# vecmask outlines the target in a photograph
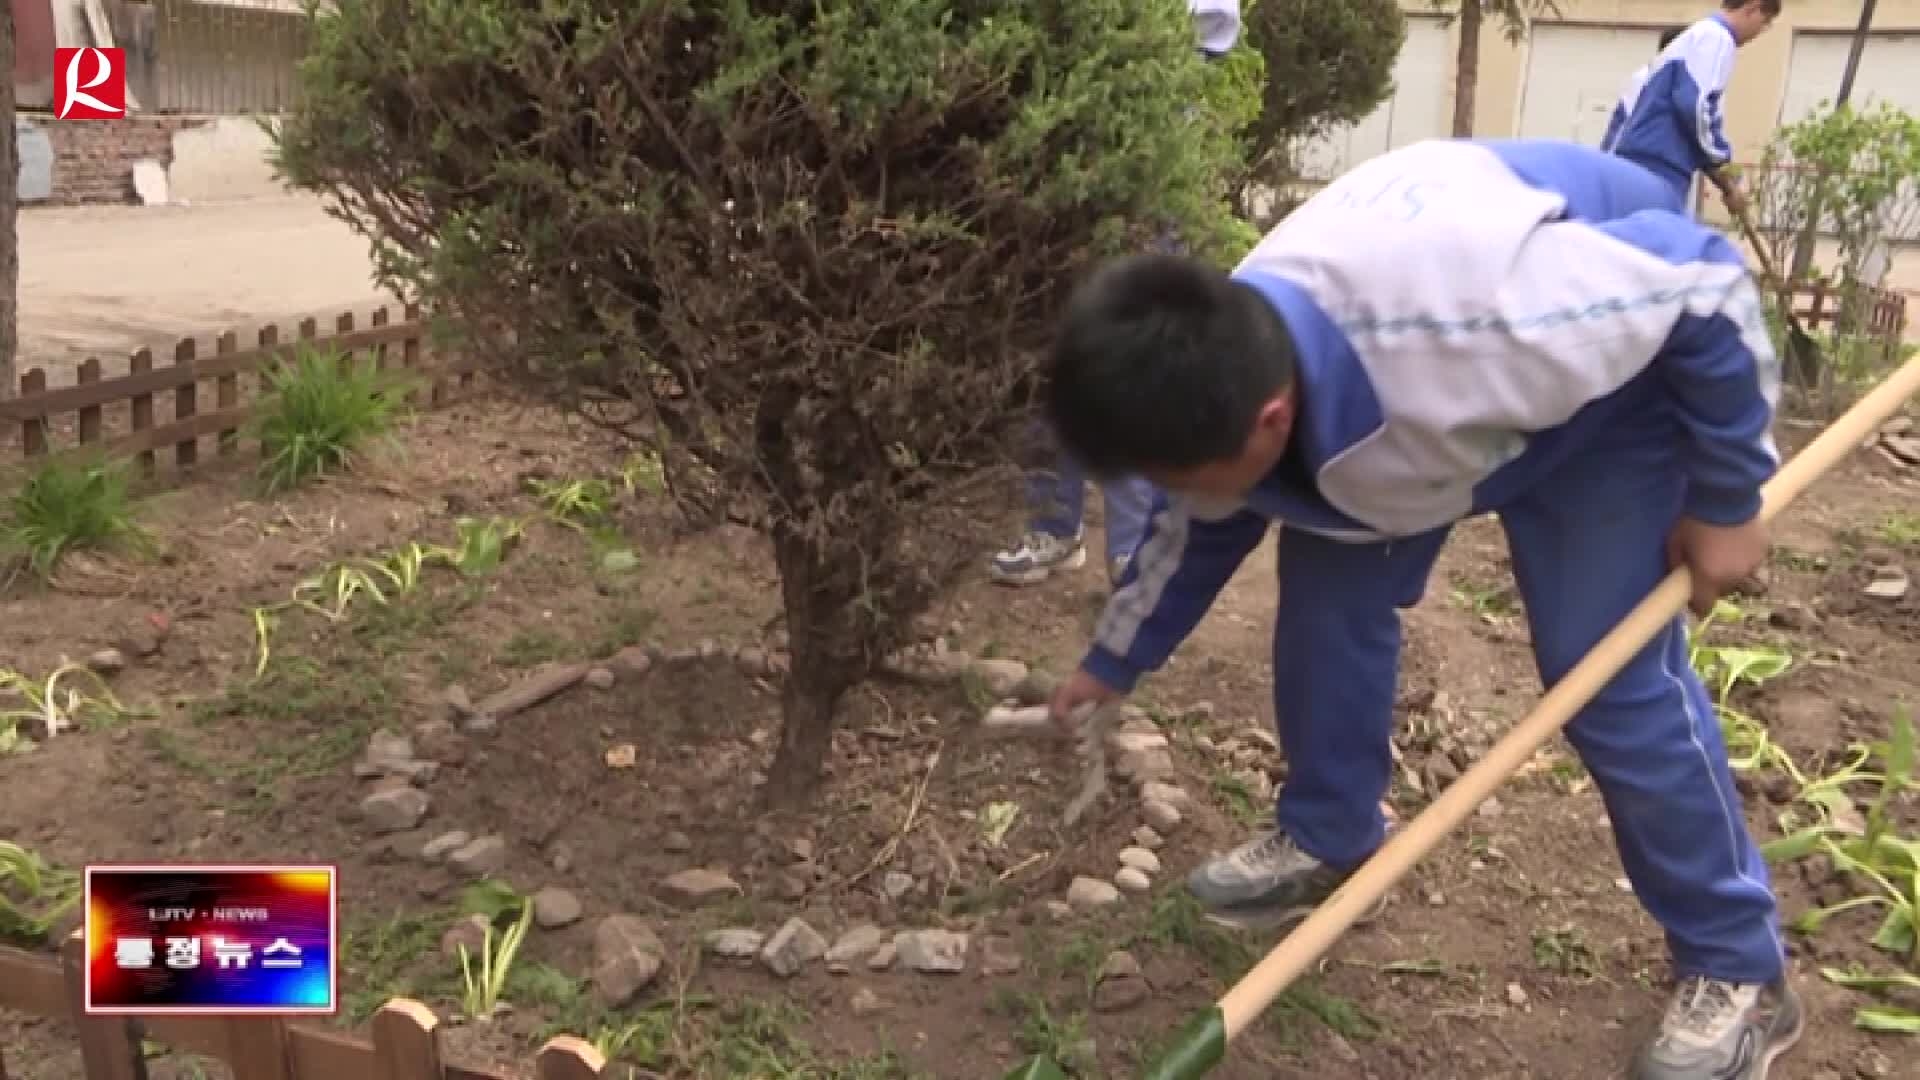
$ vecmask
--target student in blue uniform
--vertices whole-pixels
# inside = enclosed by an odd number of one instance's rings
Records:
[[[1561,142],[1436,140],[1413,145],[1363,163],[1292,213],[1229,274],[1194,259],[1146,254],[1109,263],[1079,289],[1064,318],[1050,368],[1046,410],[1064,445],[1096,475],[1142,473],[1167,492],[1080,665],[1052,701],[1063,724],[1082,706],[1119,697],[1167,660],[1271,526],[1282,527],[1274,653],[1275,714],[1291,773],[1277,798],[1276,829],[1194,869],[1188,886],[1221,922],[1280,926],[1307,913],[1383,842],[1402,608],[1415,604],[1453,522],[1495,511],[1506,533],[1542,681],[1558,681],[1679,562],[1691,567],[1699,612],[1761,564],[1769,539],[1756,514],[1778,459],[1770,432],[1780,379],[1757,292],[1738,252],[1719,234],[1671,211],[1662,179],[1598,150]],[[1665,929],[1679,986],[1664,1020],[1634,1066],[1637,1080],[1752,1080],[1799,1036],[1802,1009],[1787,980],[1768,870],[1746,828],[1711,701],[1689,665],[1686,622],[1677,618],[1575,717],[1566,732],[1606,801],[1622,862],[1643,905]]]
[[[1083,534],[1088,478],[1080,466],[1065,455],[1056,454],[1051,469],[1035,470],[1027,476],[1029,519],[1020,541],[995,555],[988,565],[991,578],[1000,584],[1021,586],[1042,583],[1061,570],[1079,569],[1086,557]],[[1112,477],[1099,485],[1105,504],[1105,564],[1110,582],[1116,583],[1143,536],[1156,493],[1148,482],[1137,476]],[[1199,51],[1205,59],[1219,59],[1236,44],[1241,28],[1239,0],[1186,0]],[[1162,246],[1177,247],[1169,236]],[[1044,431],[1037,433],[1042,441],[1049,441]]]
[[[1665,180],[1672,193],[1670,208],[1683,212],[1688,208],[1696,173],[1704,170],[1734,209],[1744,207],[1744,199],[1728,170],[1733,153],[1724,133],[1722,100],[1732,73],[1736,51],[1768,29],[1781,12],[1781,0],[1722,0],[1720,10],[1684,29],[1670,41],[1664,38],[1655,60],[1633,74],[1613,112],[1601,148],[1640,164]]]

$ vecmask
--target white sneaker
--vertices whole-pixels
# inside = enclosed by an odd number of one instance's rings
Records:
[[[1057,570],[1079,569],[1086,562],[1086,550],[1081,536],[1062,537],[1040,532],[1029,532],[1017,547],[996,554],[990,563],[990,573],[995,582],[1008,585],[1030,585],[1043,582]]]

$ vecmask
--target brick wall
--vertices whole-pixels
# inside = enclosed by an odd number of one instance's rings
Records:
[[[28,115],[50,139],[54,157],[51,204],[128,203],[136,201],[131,178],[134,162],[151,158],[168,167],[172,162],[172,137],[176,131],[206,123],[203,118],[171,115],[138,115],[119,120],[83,121],[59,121],[49,115]]]

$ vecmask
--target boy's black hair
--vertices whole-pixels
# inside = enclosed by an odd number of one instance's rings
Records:
[[[1664,52],[1678,36],[1684,32],[1685,27],[1671,27],[1662,32],[1658,39],[1657,52]]]
[[[1153,468],[1183,469],[1231,459],[1241,454],[1263,406],[1293,382],[1295,349],[1285,326],[1263,297],[1204,261],[1180,256],[1152,254],[1123,257],[1101,267],[1075,291],[1061,324],[1051,360],[1045,407],[1054,432],[1065,450],[1090,473],[1101,478]]]
[[[1760,6],[1764,12],[1777,18],[1782,12],[1782,0],[1760,0]],[[1751,0],[1721,0],[1722,8],[1729,11],[1738,10],[1746,6]]]

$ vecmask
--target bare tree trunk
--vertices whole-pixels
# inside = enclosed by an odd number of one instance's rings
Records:
[[[780,572],[791,661],[782,696],[782,737],[770,768],[764,794],[767,807],[776,810],[800,809],[810,802],[818,791],[831,748],[837,708],[844,695],[866,674],[858,656],[861,642],[844,640],[854,628],[847,621],[855,598],[839,596],[833,589],[823,587],[830,578],[825,553],[805,538],[785,532],[776,523],[772,537],[776,562]]]
[[[1479,48],[1483,19],[1482,0],[1461,0],[1458,19],[1460,39],[1457,52],[1452,136],[1459,138],[1469,137],[1473,134],[1478,74]]]
[[[4,73],[0,88],[0,117],[4,117],[5,132],[0,137],[0,401],[15,395],[18,383],[16,366],[17,326],[18,244],[17,222],[19,165],[14,127],[16,107],[14,85],[15,51],[15,28],[10,0],[0,0],[0,73]]]

